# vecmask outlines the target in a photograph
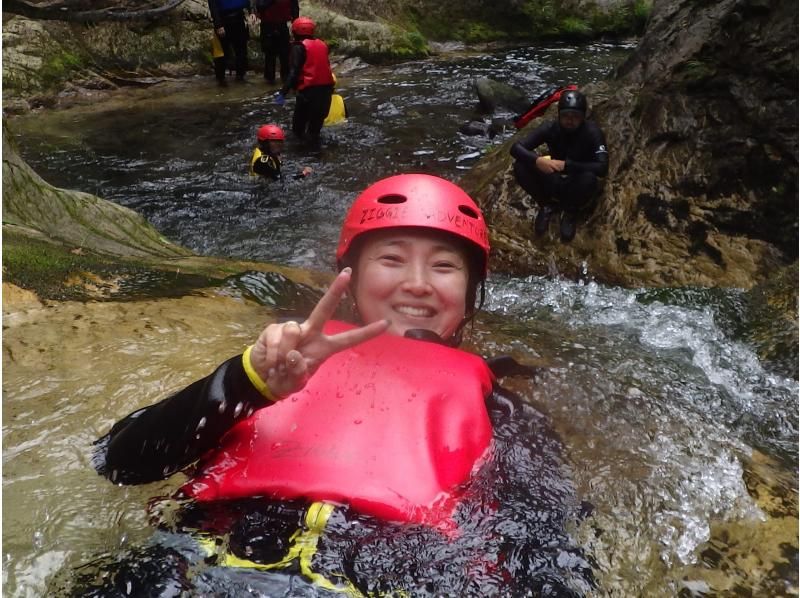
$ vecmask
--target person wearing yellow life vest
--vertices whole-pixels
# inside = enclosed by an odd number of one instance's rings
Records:
[[[465,328],[483,305],[489,253],[488,229],[478,205],[456,184],[428,174],[390,175],[366,188],[355,200],[345,218],[336,251],[338,274],[305,321],[271,322],[244,353],[226,360],[214,372],[155,404],[129,414],[99,440],[92,461],[98,472],[117,484],[139,484],[163,479],[196,464],[176,496],[185,506],[173,524],[194,535],[199,547],[181,551],[187,539],[146,548],[123,563],[115,575],[91,576],[89,583],[114,583],[131,595],[149,595],[150,586],[194,589],[203,595],[222,595],[213,586],[217,567],[228,567],[224,595],[250,594],[263,579],[262,595],[287,595],[273,576],[282,571],[300,593],[304,582],[352,598],[383,595],[448,595],[457,586],[462,596],[525,595],[579,596],[568,587],[592,587],[591,567],[567,537],[562,524],[569,517],[571,485],[564,480],[542,489],[535,485],[559,468],[557,442],[545,428],[543,417],[496,383],[495,376],[532,373],[509,358],[489,361],[459,348]],[[332,319],[345,295],[353,299],[353,323]],[[560,499],[555,511],[526,503],[538,496]],[[187,577],[181,560],[196,558],[199,549],[203,567]],[[511,496],[528,497],[513,506],[503,505]],[[233,585],[238,570],[245,572],[241,587]],[[156,580],[140,573],[155,568]]]
[[[297,95],[291,130],[300,137],[308,137],[313,145],[319,145],[320,133],[325,119],[329,112],[334,85],[334,79],[330,64],[328,47],[322,40],[315,37],[315,23],[308,17],[299,17],[293,21],[291,28],[294,40],[290,50],[289,73],[274,101],[279,105],[284,105],[286,95],[291,90],[296,90]]]
[[[257,132],[257,146],[254,150],[250,162],[250,175],[259,176],[273,180],[278,180],[282,178],[282,154],[285,135],[282,129],[274,123],[260,126]],[[311,167],[304,167],[300,172],[293,175],[294,179],[304,178],[312,173]]]
[[[290,37],[288,23],[299,17],[299,0],[256,0],[256,7],[257,15],[260,20],[260,39],[262,51],[264,55],[264,78],[268,84],[274,84],[276,80],[276,58],[280,65],[280,73],[281,83],[287,80],[289,69],[289,59]]]

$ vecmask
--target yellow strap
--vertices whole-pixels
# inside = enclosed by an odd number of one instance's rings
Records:
[[[253,368],[250,357],[253,346],[249,346],[243,354],[242,361],[244,369],[250,381],[260,394],[272,402],[276,402],[278,399],[273,394],[266,383]]]
[[[299,528],[290,538],[291,545],[285,557],[276,563],[264,564],[240,558],[227,551],[220,553],[217,545],[212,537],[205,535],[197,537],[198,544],[208,556],[217,556],[216,564],[220,566],[249,568],[259,570],[270,570],[286,567],[298,558],[301,573],[315,585],[338,593],[345,594],[350,598],[366,598],[344,575],[336,575],[344,582],[338,585],[321,574],[311,571],[311,561],[317,549],[318,541],[335,506],[329,503],[315,502],[310,505],[305,515],[305,530]]]

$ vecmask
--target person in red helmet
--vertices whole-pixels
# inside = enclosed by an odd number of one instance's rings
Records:
[[[257,132],[257,145],[253,152],[250,162],[250,174],[254,176],[258,175],[273,180],[278,180],[282,178],[282,155],[285,138],[284,131],[276,124],[267,124],[260,127]],[[296,179],[303,178],[312,173],[312,168],[305,167],[292,177]]]
[[[282,83],[287,79],[289,70],[289,59],[290,37],[288,24],[299,16],[299,0],[256,0],[256,9],[260,24],[260,39],[264,60],[264,78],[268,84],[274,84],[276,80],[276,59],[280,65],[280,75]]]
[[[271,322],[244,352],[225,361],[213,373],[157,403],[126,416],[98,441],[93,463],[98,472],[118,484],[139,484],[164,479],[182,470],[190,475],[175,496],[185,507],[169,524],[192,535],[198,547],[176,554],[186,539],[145,549],[135,565],[123,564],[114,575],[91,575],[143,596],[147,589],[141,570],[166,562],[158,587],[192,588],[175,560],[201,558],[195,577],[200,593],[217,595],[205,572],[220,567],[244,569],[248,594],[263,574],[263,596],[285,593],[269,583],[280,571],[291,576],[291,587],[302,592],[302,582],[350,596],[399,595],[449,595],[456,586],[462,595],[536,595],[578,596],[569,587],[591,587],[590,566],[570,542],[561,524],[568,518],[570,485],[562,480],[547,489],[535,485],[559,468],[556,442],[544,428],[544,419],[496,383],[496,376],[530,372],[509,359],[489,361],[459,348],[465,328],[483,304],[490,248],[487,225],[478,206],[460,187],[436,176],[405,174],[381,179],[360,193],[346,214],[335,255],[338,273],[305,321]],[[552,513],[542,505],[503,506],[509,496],[558,497],[562,504]],[[335,320],[338,305],[346,298],[352,303],[350,322]],[[237,595],[234,576],[225,582],[225,595]],[[506,469],[511,454],[516,465]]]
[[[309,17],[299,17],[292,22],[293,43],[290,50],[289,73],[276,97],[276,103],[283,105],[290,90],[296,90],[297,94],[292,124],[293,133],[301,137],[307,137],[315,147],[320,141],[320,133],[325,119],[329,112],[334,88],[334,78],[330,64],[328,47],[322,40],[315,37],[315,24]]]

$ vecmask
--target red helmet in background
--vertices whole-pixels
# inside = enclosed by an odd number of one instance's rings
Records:
[[[283,131],[279,126],[272,124],[262,125],[258,130],[257,135],[258,141],[276,140],[285,141],[285,135]]]
[[[293,35],[314,36],[315,24],[313,20],[307,17],[298,17],[292,22],[291,29]]]
[[[369,231],[401,227],[417,227],[447,232],[463,239],[476,248],[483,262],[479,269],[484,279],[488,271],[489,244],[487,227],[480,209],[468,194],[455,184],[439,177],[423,174],[401,174],[382,179],[367,188],[356,198],[345,217],[336,253],[337,263],[341,266],[344,257],[357,237]]]

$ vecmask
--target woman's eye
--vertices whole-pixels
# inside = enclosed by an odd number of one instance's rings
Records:
[[[400,263],[402,260],[400,256],[393,254],[384,254],[379,256],[379,260],[392,263]]]
[[[434,268],[441,270],[445,270],[458,269],[458,267],[455,263],[447,261],[442,261],[434,263]]]

